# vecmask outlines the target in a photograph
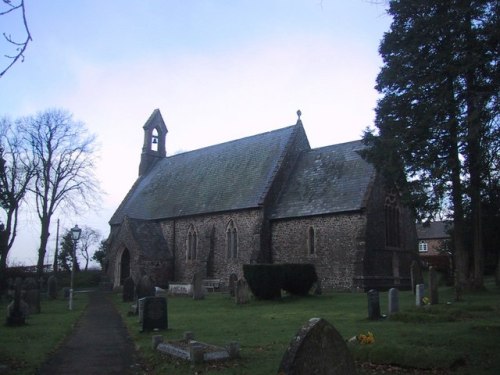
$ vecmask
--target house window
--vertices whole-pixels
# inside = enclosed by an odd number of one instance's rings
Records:
[[[238,243],[238,239],[237,230],[234,224],[233,220],[231,220],[228,225],[227,228],[226,232],[227,254],[227,258],[232,259],[230,258],[237,259],[238,257],[238,249],[237,251]]]
[[[419,241],[419,252],[428,252],[428,243],[425,241]]]
[[[397,197],[397,193],[394,191],[387,195],[384,208],[385,218],[385,226],[386,242],[386,246],[391,247],[400,247],[400,219],[398,201]]]
[[[195,260],[197,257],[197,234],[192,224],[189,228],[188,233],[186,244],[187,261],[188,260]]]
[[[309,227],[308,232],[308,251],[309,255],[311,255],[315,254],[316,249],[315,248],[315,231],[313,227]]]

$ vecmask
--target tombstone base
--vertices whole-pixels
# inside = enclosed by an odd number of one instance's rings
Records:
[[[25,314],[19,313],[21,314],[13,314],[7,317],[6,321],[6,325],[9,326],[21,326],[26,324],[26,319],[24,315]]]

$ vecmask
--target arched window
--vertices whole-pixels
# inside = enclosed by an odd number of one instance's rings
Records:
[[[151,136],[151,151],[153,151],[157,152],[158,150],[159,137],[159,133],[157,129],[155,127],[152,131]]]
[[[187,260],[195,260],[197,257],[197,234],[193,226],[192,225],[189,227],[186,244],[186,248]]]
[[[386,246],[391,247],[400,247],[400,219],[397,192],[394,190],[387,195],[384,206],[385,220]]]
[[[315,254],[316,249],[315,248],[315,231],[313,227],[311,225],[308,230],[308,251],[309,255],[311,255]]]
[[[233,220],[230,220],[227,227],[226,234],[227,256],[227,258],[231,258],[236,259],[238,258],[238,240],[237,229],[234,224]]]

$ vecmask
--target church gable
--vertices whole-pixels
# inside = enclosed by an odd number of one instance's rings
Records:
[[[375,169],[359,155],[359,151],[364,147],[361,141],[355,141],[306,151],[302,153],[288,182],[274,207],[271,215],[271,219],[279,219],[336,213],[359,210],[365,206],[365,200],[371,184],[375,175]]]

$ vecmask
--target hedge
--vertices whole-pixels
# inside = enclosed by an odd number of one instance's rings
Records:
[[[281,288],[291,294],[298,295],[307,295],[312,286],[317,280],[317,276],[315,270],[314,265],[310,264],[256,264],[252,265],[243,265],[244,276],[247,281],[252,292],[257,299],[273,299],[281,297]]]

